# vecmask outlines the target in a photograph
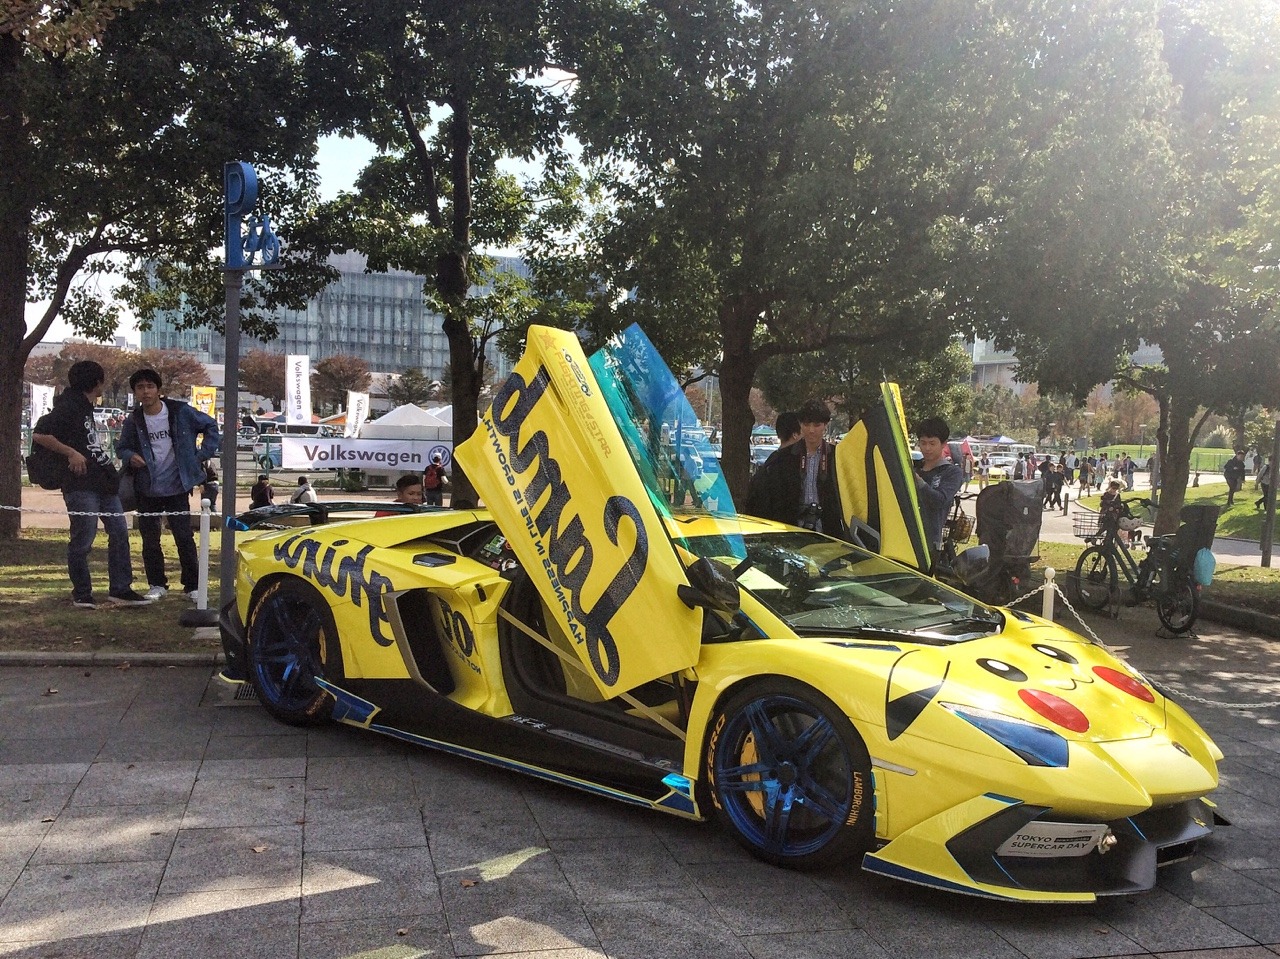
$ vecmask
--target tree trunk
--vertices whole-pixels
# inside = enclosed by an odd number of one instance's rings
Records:
[[[723,350],[719,373],[722,408],[722,449],[721,470],[735,503],[740,510],[745,502],[750,480],[750,442],[754,419],[749,400],[759,360],[751,345],[756,314],[745,315],[748,309],[727,303],[721,307],[721,323]]]
[[[1158,535],[1175,531],[1179,524],[1179,514],[1184,501],[1189,478],[1191,449],[1190,434],[1190,424],[1196,409],[1184,409],[1184,402],[1172,396],[1169,402],[1167,426],[1168,430],[1168,449],[1166,457],[1161,463],[1161,478],[1162,485],[1158,515],[1154,531]]]
[[[16,72],[21,58],[21,46],[16,34],[0,34],[0,120],[0,200],[0,506],[21,507],[21,413],[23,406],[23,369],[32,345],[23,342],[26,334],[25,308],[30,246],[31,206],[25,171],[29,160]],[[15,539],[21,526],[20,511],[0,508],[0,538]]]
[[[445,305],[445,317],[442,327],[449,343],[452,384],[452,434],[455,448],[476,430],[481,379],[478,373],[477,347],[464,307],[469,291],[468,262],[471,245],[472,196],[470,178],[470,156],[473,140],[468,101],[461,97],[453,104],[454,114],[449,121],[450,153],[450,177],[453,189],[451,230],[453,249],[438,259],[437,289]],[[455,459],[451,476],[451,505],[461,501],[474,505],[478,498],[474,486]]]

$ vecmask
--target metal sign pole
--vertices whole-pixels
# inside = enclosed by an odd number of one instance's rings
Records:
[[[236,562],[235,542],[237,505],[236,497],[239,395],[238,377],[241,301],[244,276],[250,270],[279,268],[280,245],[265,214],[260,218],[252,215],[258,200],[258,181],[251,164],[236,161],[224,165],[225,313],[224,327],[225,333],[222,470],[223,509],[221,515],[219,605],[224,606],[234,601]],[[195,625],[217,625],[219,609],[190,610],[199,620]]]

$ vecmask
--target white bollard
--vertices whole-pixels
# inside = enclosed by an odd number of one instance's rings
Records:
[[[1055,586],[1054,582],[1056,571],[1051,567],[1045,568],[1045,588],[1042,597],[1042,616],[1049,620],[1053,620],[1054,616],[1054,606]]]
[[[201,510],[199,548],[199,573],[196,608],[205,611],[208,607],[208,568],[210,544],[211,502],[207,499],[201,499]]]

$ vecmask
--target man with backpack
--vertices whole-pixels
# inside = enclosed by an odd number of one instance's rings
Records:
[[[70,536],[67,553],[68,572],[73,592],[72,605],[93,610],[98,604],[93,592],[88,556],[94,542],[100,517],[108,536],[108,600],[114,604],[132,606],[148,605],[150,600],[134,591],[128,532],[119,497],[119,476],[110,456],[98,441],[94,418],[93,400],[100,394],[105,378],[104,368],[96,362],[85,360],[73,364],[68,373],[69,387],[55,399],[52,411],[41,417],[33,429],[33,443],[66,458],[67,464],[60,488],[70,517]]]
[[[432,456],[432,461],[424,471],[422,479],[422,487],[425,505],[434,506],[441,506],[444,487],[447,482],[447,475],[441,461],[441,454],[437,453]]]

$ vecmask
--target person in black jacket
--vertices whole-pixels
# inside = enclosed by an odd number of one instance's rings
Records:
[[[108,536],[108,600],[115,604],[133,606],[147,605],[150,601],[134,591],[128,532],[119,497],[119,475],[108,452],[100,446],[94,421],[93,401],[100,393],[105,377],[102,365],[88,360],[74,363],[68,373],[69,388],[56,398],[52,410],[38,421],[33,430],[33,442],[66,457],[68,470],[61,487],[71,522],[67,559],[75,607],[96,609],[88,556],[95,540],[99,518]]]
[[[250,490],[250,509],[272,506],[274,500],[274,490],[270,482],[269,474],[264,472],[259,474],[256,482]]]
[[[800,440],[774,452],[753,476],[746,503],[745,513],[845,538],[846,530],[836,482],[835,447],[823,438],[831,416],[825,404],[817,400],[809,400],[796,412],[800,425]]]
[[[1226,504],[1227,508],[1233,505],[1235,494],[1240,491],[1243,486],[1247,472],[1247,468],[1244,460],[1245,450],[1237,449],[1232,459],[1225,464],[1223,472],[1228,489]]]

